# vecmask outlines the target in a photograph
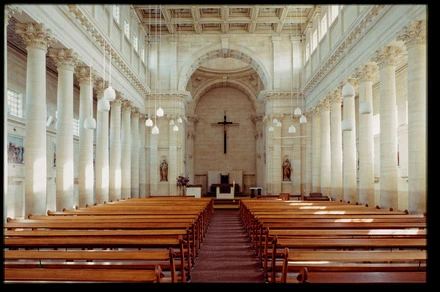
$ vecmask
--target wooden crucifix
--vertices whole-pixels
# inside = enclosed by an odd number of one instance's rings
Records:
[[[214,123],[211,124],[214,125],[223,125],[224,129],[224,151],[225,155],[227,151],[227,139],[226,126],[235,126],[239,125],[238,123],[234,123],[229,121],[227,121],[226,114],[226,112],[224,112],[224,120],[220,122]]]

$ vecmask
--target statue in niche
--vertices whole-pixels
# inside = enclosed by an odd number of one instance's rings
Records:
[[[283,164],[283,181],[290,181],[291,179],[291,173],[292,167],[291,169],[291,164],[288,158],[286,158]]]
[[[165,159],[163,160],[162,161],[160,167],[160,181],[168,181],[168,165]]]

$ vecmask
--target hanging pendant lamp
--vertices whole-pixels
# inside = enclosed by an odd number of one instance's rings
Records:
[[[84,128],[87,129],[95,129],[96,127],[96,121],[93,117],[93,113],[92,115],[93,109],[93,97],[92,78],[91,79],[92,72],[92,66],[90,66],[89,76],[90,86],[90,97],[92,100],[91,105],[90,114],[84,121]]]

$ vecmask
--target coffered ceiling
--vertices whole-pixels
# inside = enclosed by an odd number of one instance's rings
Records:
[[[313,15],[317,6],[308,4],[296,5],[152,5],[145,4],[141,5],[132,5],[143,26],[147,34],[155,35],[164,34],[226,34],[282,34],[303,33],[305,28]]]

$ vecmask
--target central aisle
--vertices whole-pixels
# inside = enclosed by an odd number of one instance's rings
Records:
[[[259,267],[251,246],[247,235],[241,221],[238,209],[215,209],[205,237],[193,270],[191,279],[191,283],[265,283],[263,273]]]

